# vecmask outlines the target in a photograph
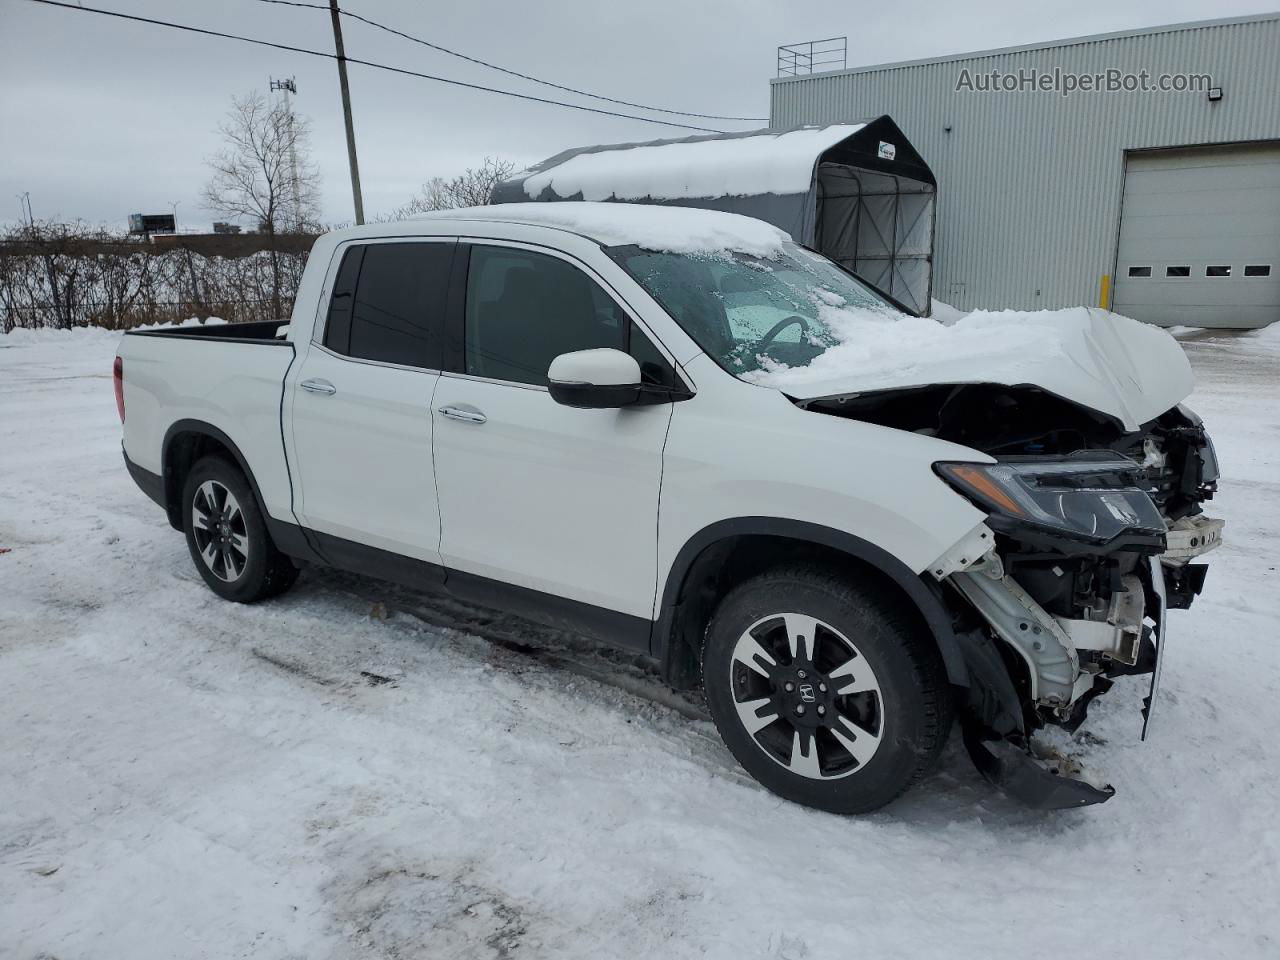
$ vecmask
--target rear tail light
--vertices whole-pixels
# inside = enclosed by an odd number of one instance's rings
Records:
[[[123,361],[121,357],[117,356],[114,361],[113,370],[113,378],[116,403],[120,420],[123,424],[125,420],[125,407],[123,389]]]

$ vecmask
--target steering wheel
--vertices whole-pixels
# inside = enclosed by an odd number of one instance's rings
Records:
[[[763,350],[769,346],[781,332],[790,326],[798,324],[802,330],[802,334],[807,334],[810,328],[809,321],[798,315],[793,315],[778,322],[772,327],[760,338],[750,346],[750,352],[754,354]]]

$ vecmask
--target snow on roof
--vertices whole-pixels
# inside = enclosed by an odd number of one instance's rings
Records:
[[[429,218],[478,219],[542,225],[565,229],[588,237],[606,246],[635,244],[646,249],[677,253],[713,255],[730,251],[763,257],[775,257],[791,237],[777,227],[756,219],[732,213],[684,207],[612,202],[564,201],[504,204],[445,211],[424,215]]]
[[[719,138],[694,138],[663,143],[611,146],[578,152],[551,166],[535,165],[523,183],[524,192],[535,199],[549,186],[560,198],[581,195],[584,200],[684,199],[769,194],[795,194],[809,191],[815,164],[820,154],[867,126],[864,122]]]

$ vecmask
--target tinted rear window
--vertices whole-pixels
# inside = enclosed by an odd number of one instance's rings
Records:
[[[412,242],[404,243],[369,244],[349,250],[339,270],[331,302],[325,345],[335,352],[355,358],[433,369],[441,366],[441,336],[444,324],[449,276],[455,244],[451,242]]]

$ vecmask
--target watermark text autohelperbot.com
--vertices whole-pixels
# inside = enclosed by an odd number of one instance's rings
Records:
[[[1051,70],[1028,68],[1011,71],[974,71],[963,67],[957,78],[955,92],[998,93],[1056,93],[1064,97],[1077,93],[1153,92],[1157,93],[1209,91],[1214,86],[1211,75],[1195,73],[1154,73],[1144,69],[1136,72],[1110,68],[1100,72],[1078,73],[1055,68]]]

